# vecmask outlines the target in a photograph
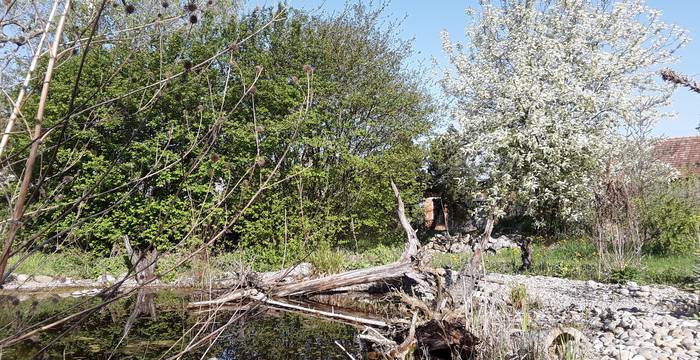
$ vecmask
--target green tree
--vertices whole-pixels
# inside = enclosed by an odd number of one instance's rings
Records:
[[[406,71],[402,61],[411,52],[409,43],[397,39],[392,27],[382,23],[381,12],[357,4],[338,16],[311,16],[300,10],[276,8],[257,9],[238,18],[218,16],[230,10],[202,9],[174,23],[144,27],[139,38],[118,35],[91,48],[83,64],[80,51],[61,63],[51,87],[44,152],[47,160],[41,163],[42,185],[33,198],[23,237],[41,236],[43,247],[54,248],[71,245],[105,254],[126,235],[138,246],[171,249],[185,240],[187,244],[199,244],[224,228],[271,174],[275,174],[257,200],[227,232],[221,244],[246,248],[258,252],[261,260],[276,265],[284,253],[299,255],[318,246],[370,246],[403,238],[394,215],[395,201],[388,185],[391,176],[401,188],[406,204],[417,204],[423,187],[420,169],[425,151],[417,141],[428,134],[433,123],[430,102],[417,75]],[[108,8],[105,15],[107,24],[129,26],[131,16],[149,17],[149,13],[126,15],[117,8]],[[10,157],[20,157],[26,149],[27,141],[13,139]],[[77,73],[81,73],[75,108],[69,109]],[[37,97],[31,97],[26,112],[36,111]],[[55,162],[50,160],[53,149],[57,149]]]

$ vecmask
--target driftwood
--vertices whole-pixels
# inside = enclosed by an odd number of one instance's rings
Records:
[[[336,319],[359,324],[383,328],[387,328],[389,325],[383,321],[347,315],[345,314],[320,310],[306,307],[268,298],[266,295],[255,289],[245,289],[213,300],[190,303],[188,307],[192,308],[226,304],[234,301],[249,300],[254,301],[277,308],[321,316],[327,318]]]
[[[129,238],[126,234],[123,238],[127,254],[133,268],[132,269],[135,274],[136,278],[138,284],[146,284],[155,279],[155,270],[158,257],[158,253],[157,249],[145,250],[133,249],[130,242]]]
[[[544,349],[546,350],[547,358],[552,360],[564,358],[568,348],[572,347],[580,347],[582,342],[586,337],[580,330],[570,327],[557,327],[549,331],[544,338]]]
[[[473,256],[469,262],[464,265],[463,273],[468,273],[474,275],[480,272],[482,263],[482,255],[487,243],[490,240],[494,225],[494,218],[488,218],[485,226],[485,230],[480,239],[477,247],[475,248]]]
[[[519,271],[523,272],[531,269],[532,262],[531,259],[531,250],[532,238],[528,236],[522,238],[519,244],[521,251],[521,261],[522,263]]]
[[[411,226],[405,215],[405,211],[404,204],[401,198],[400,193],[392,179],[391,186],[393,191],[397,199],[398,206],[397,213],[401,224],[407,235],[407,239],[404,252],[400,258],[399,262],[411,261],[413,257],[417,255],[420,248],[420,243],[417,237],[416,232]]]
[[[346,272],[313,279],[309,279],[295,282],[281,283],[276,280],[283,276],[284,271],[275,273],[262,278],[260,286],[268,296],[273,297],[306,296],[364,284],[374,283],[399,278],[408,275],[412,278],[420,280],[422,276],[417,270],[420,265],[419,256],[420,243],[415,231],[406,217],[404,205],[396,185],[391,180],[391,186],[397,199],[398,205],[397,214],[401,224],[405,231],[407,237],[405,249],[398,261],[389,264]],[[206,303],[210,305],[220,304],[250,296],[245,289],[238,289],[231,293]],[[206,305],[200,302],[194,304]],[[130,247],[126,247],[128,252]]]
[[[407,278],[415,282],[422,288],[437,288],[436,311],[440,312],[446,302],[441,291],[442,283],[441,278],[431,283],[432,277],[440,278],[438,272],[426,265],[429,259],[429,252],[423,254],[415,231],[406,217],[404,205],[396,185],[391,180],[391,186],[398,202],[397,213],[400,222],[406,234],[406,241],[404,250],[398,261],[389,264],[358,270],[354,270],[313,279],[295,280],[287,275],[295,270],[292,268],[261,276],[254,288],[238,288],[213,300],[189,303],[190,308],[214,307],[218,309],[236,301],[240,305],[247,303],[257,303],[285,310],[301,312],[313,315],[367,326],[365,333],[358,337],[381,347],[386,358],[395,359],[403,359],[417,351],[419,346],[425,348],[428,352],[441,351],[446,347],[455,346],[456,353],[463,354],[470,353],[478,340],[459,323],[451,323],[447,314],[443,314],[438,318],[437,314],[421,301],[404,294],[400,296],[405,303],[414,308],[412,321],[409,325],[405,320],[398,320],[391,323],[383,321],[316,309],[290,303],[286,298],[298,298],[357,289],[363,286],[396,279]],[[400,344],[386,337],[374,328],[397,328],[408,331]],[[440,337],[439,341],[432,338],[430,333],[437,325],[447,337]],[[488,239],[494,222],[490,221],[485,236],[481,239]],[[418,322],[418,312],[423,313],[425,320]]]
[[[417,358],[446,359],[470,359],[474,358],[476,346],[480,340],[468,331],[464,323],[464,318],[455,321],[431,320],[420,326],[416,329],[418,349],[419,353]]]

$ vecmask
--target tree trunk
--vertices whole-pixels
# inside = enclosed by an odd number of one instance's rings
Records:
[[[129,237],[125,234],[124,241],[128,257],[132,265],[132,269],[134,273],[138,284],[146,284],[155,278],[155,270],[158,257],[158,252],[156,248],[142,251],[137,249],[133,249],[130,243]]]
[[[522,263],[519,272],[523,272],[531,269],[531,249],[532,237],[523,237],[520,243],[521,255],[521,259]]]

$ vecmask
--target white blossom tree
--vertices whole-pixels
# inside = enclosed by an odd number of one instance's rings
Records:
[[[466,9],[472,21],[467,28],[465,45],[453,43],[447,33],[443,33],[443,47],[452,65],[443,72],[442,87],[454,102],[453,117],[461,126],[463,135],[469,140],[463,150],[468,161],[485,175],[487,194],[494,216],[503,215],[507,209],[519,211],[534,218],[538,226],[549,225],[551,219],[574,221],[581,219],[592,197],[595,181],[606,164],[625,127],[659,120],[669,115],[661,110],[669,103],[672,87],[658,80],[658,67],[675,61],[674,52],[689,41],[685,31],[660,20],[660,12],[647,7],[643,0],[502,0],[496,4],[483,0],[479,9]]]

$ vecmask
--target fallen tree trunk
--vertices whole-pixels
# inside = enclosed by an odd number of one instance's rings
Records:
[[[384,328],[389,327],[387,323],[383,321],[347,315],[345,314],[320,310],[315,309],[276,300],[269,298],[264,294],[254,289],[250,289],[235,293],[237,295],[229,296],[224,298],[207,301],[202,301],[189,304],[189,307],[199,307],[224,304],[232,301],[245,299],[252,300],[277,308],[301,312],[333,319],[337,319],[365,325]]]
[[[385,265],[346,272],[327,276],[279,286],[271,290],[272,295],[281,297],[290,296],[308,295],[330,291],[346,287],[363,284],[374,283],[384,280],[400,278],[409,273],[413,272],[413,262],[407,261],[400,261]]]
[[[416,270],[420,265],[420,259],[419,254],[420,244],[415,231],[406,217],[404,205],[397,187],[392,179],[391,185],[398,202],[397,214],[401,224],[405,231],[407,237],[405,249],[398,261],[389,264],[335,274],[319,278],[287,283],[278,283],[278,276],[270,276],[262,278],[259,285],[261,293],[265,293],[271,297],[279,297],[298,296],[316,294],[353,286],[400,278],[408,274],[412,278],[421,278],[420,272]],[[246,296],[246,289],[238,289],[233,292],[214,300],[209,304],[220,304],[227,301],[234,301]]]
[[[391,186],[398,202],[397,215],[406,234],[405,248],[398,261],[389,264],[335,274],[314,279],[283,281],[294,267],[264,276],[251,286],[239,288],[212,300],[189,303],[190,308],[214,307],[219,308],[233,302],[242,303],[251,302],[291,311],[298,311],[323,317],[362,324],[373,330],[376,334],[367,336],[369,340],[383,347],[385,356],[389,358],[402,359],[416,351],[417,343],[431,351],[441,352],[445,347],[457,346],[456,351],[462,354],[470,353],[478,340],[462,326],[450,323],[448,313],[438,316],[446,300],[442,298],[442,278],[431,283],[430,279],[439,273],[426,265],[429,260],[429,252],[422,254],[418,238],[405,215],[404,205],[396,185],[391,180]],[[406,278],[424,288],[437,288],[437,297],[432,299],[437,305],[437,313],[427,305],[419,306],[430,326],[420,324],[421,331],[417,332],[417,312],[415,311],[409,329],[405,321],[399,320],[388,322],[315,309],[293,304],[282,300],[286,297],[305,297],[325,293],[357,290],[360,286],[404,278]],[[371,327],[390,328],[406,329],[408,335],[399,337],[404,339],[401,344],[386,338]],[[448,330],[449,336],[438,335],[434,338],[425,335],[436,328]],[[493,222],[489,221],[484,239],[489,237]]]

